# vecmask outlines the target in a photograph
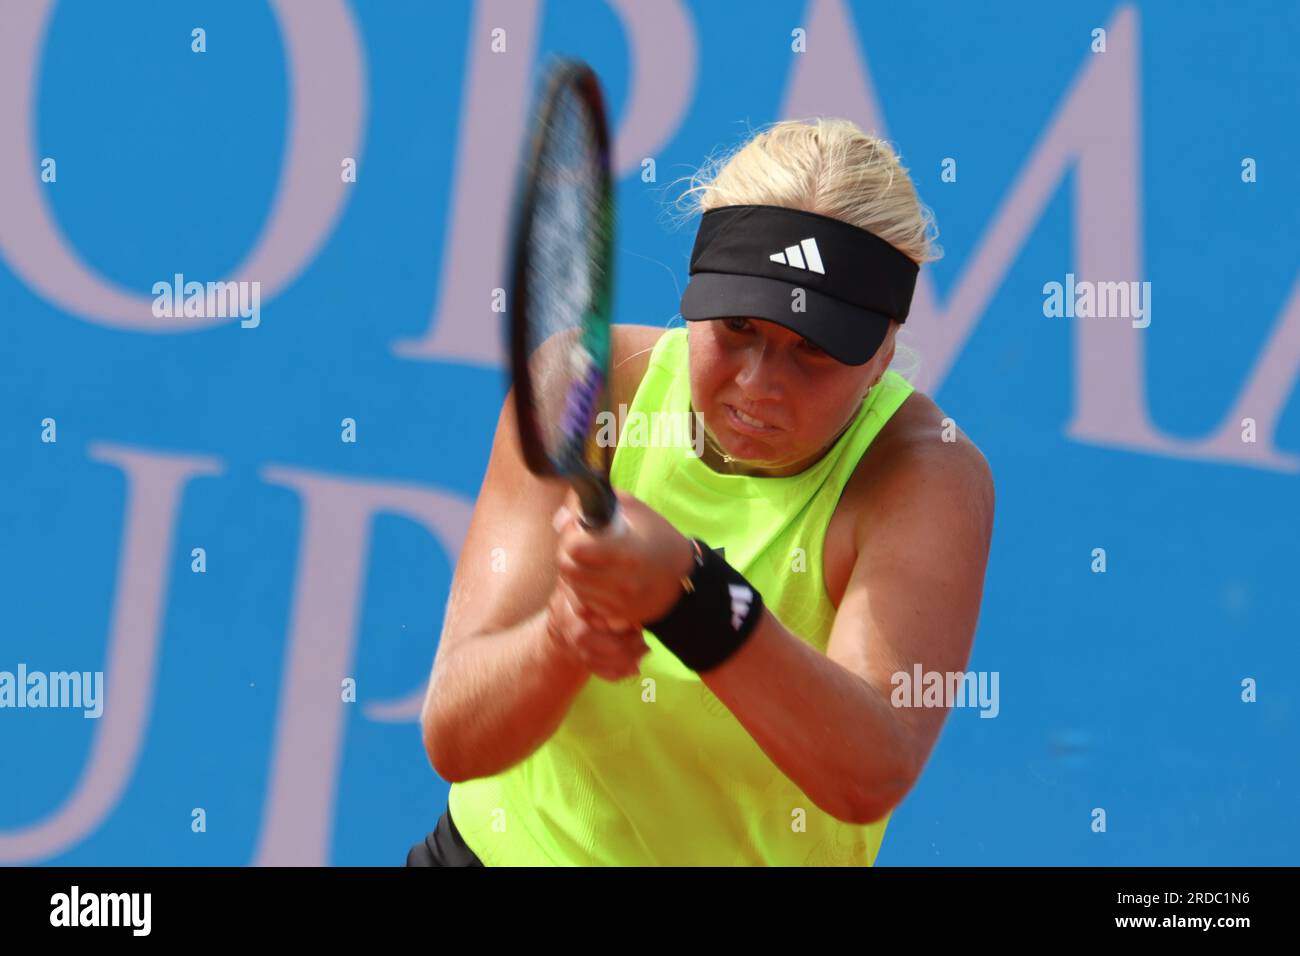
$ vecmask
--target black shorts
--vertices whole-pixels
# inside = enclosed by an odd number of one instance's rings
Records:
[[[440,818],[434,831],[409,850],[405,866],[456,867],[484,867],[483,863],[465,843],[453,822],[448,808]]]

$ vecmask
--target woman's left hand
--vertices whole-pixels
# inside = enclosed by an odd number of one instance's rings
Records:
[[[576,494],[571,490],[556,520],[560,533],[555,560],[559,576],[579,599],[585,611],[598,616],[641,624],[657,620],[669,612],[683,593],[681,578],[690,574],[694,566],[694,546],[669,521],[631,494],[616,491],[621,516],[626,526],[621,533],[606,529],[592,533],[578,523],[579,504]]]

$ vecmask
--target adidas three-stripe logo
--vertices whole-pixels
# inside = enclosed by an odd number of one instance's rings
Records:
[[[729,584],[731,600],[733,630],[739,630],[750,610],[753,597],[752,589],[743,585]]]
[[[796,268],[815,272],[821,274],[825,272],[815,238],[810,237],[802,240],[799,244],[788,246],[782,251],[774,253],[769,256],[770,260]]]

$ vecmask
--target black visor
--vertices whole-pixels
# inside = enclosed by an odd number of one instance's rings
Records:
[[[737,205],[710,210],[703,215],[692,254],[689,281],[680,308],[687,322],[736,316],[769,320],[798,333],[844,364],[860,365],[869,361],[886,338],[891,320],[905,322],[920,267],[898,249],[871,233],[834,218],[781,206]]]

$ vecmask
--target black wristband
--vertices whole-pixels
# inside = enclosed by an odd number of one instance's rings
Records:
[[[743,576],[700,539],[691,539],[695,549],[695,566],[689,578],[683,580],[685,592],[674,607],[660,620],[643,625],[650,631],[689,668],[698,672],[719,666],[742,646],[757,626],[764,610],[761,595]]]

